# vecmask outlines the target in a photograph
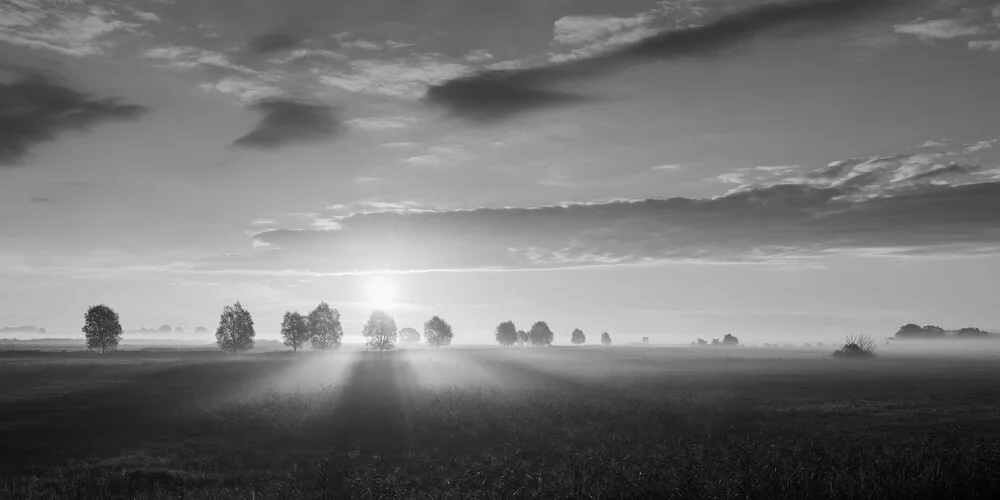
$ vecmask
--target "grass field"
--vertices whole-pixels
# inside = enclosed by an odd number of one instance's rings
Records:
[[[0,351],[0,498],[802,498],[1000,498],[1000,362],[995,355],[930,357],[916,354],[886,355],[874,360],[834,360],[826,350],[617,348],[450,348],[438,351],[418,349],[378,354],[346,349],[329,355],[276,353],[230,356],[215,352],[122,352],[107,354]]]

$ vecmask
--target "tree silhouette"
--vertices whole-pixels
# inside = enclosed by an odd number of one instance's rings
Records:
[[[529,337],[533,346],[542,346],[551,345],[554,339],[554,334],[549,328],[546,322],[542,321],[537,321],[531,328],[529,332]]]
[[[697,341],[697,345],[701,346],[702,345],[707,345],[708,343],[707,341],[701,338],[698,338]]]
[[[966,327],[958,330],[956,334],[957,337],[989,337],[989,332],[980,329],[975,327]]]
[[[324,350],[331,348],[339,348],[341,344],[343,335],[343,330],[340,321],[340,312],[336,309],[332,309],[325,302],[321,302],[318,306],[309,313],[306,321],[309,332],[310,340],[313,349]]]
[[[923,336],[923,329],[918,325],[910,323],[903,326],[896,332],[895,336],[898,338],[915,338]]]
[[[108,306],[101,304],[89,307],[85,315],[85,324],[82,328],[89,349],[95,349],[99,347],[104,354],[108,349],[114,350],[118,345],[122,337],[122,328],[120,324],[118,314]]]
[[[582,330],[578,329],[574,329],[571,335],[571,341],[573,344],[580,345],[586,343],[586,336]]]
[[[255,333],[252,318],[249,312],[243,308],[239,301],[231,306],[225,306],[220,318],[220,322],[216,332],[217,343],[221,349],[233,352],[253,349]]]
[[[173,331],[172,327],[166,324],[160,326],[158,330],[161,333],[169,333]]]
[[[416,344],[420,342],[421,338],[420,334],[415,328],[405,327],[407,328],[402,328],[399,332],[400,341],[405,344]]]
[[[517,330],[517,345],[522,346],[526,344],[530,341],[528,333],[523,330]]]
[[[310,337],[309,329],[305,318],[299,312],[285,312],[281,327],[281,333],[284,345],[293,347],[293,351],[297,351]]]
[[[208,331],[205,327],[201,326],[199,326],[195,329],[195,333],[207,333]]]
[[[731,334],[726,334],[722,340],[722,344],[730,346],[739,346],[739,339]]]
[[[175,327],[173,331],[175,333],[184,333],[184,329],[181,327]]]
[[[498,325],[495,330],[495,339],[501,346],[508,347],[514,345],[517,341],[517,331],[513,321],[505,321]]]
[[[385,312],[381,310],[374,310],[365,326],[362,333],[366,340],[366,347],[369,349],[378,349],[380,352],[393,349],[397,340],[398,336],[397,328],[394,319]]]
[[[601,343],[606,346],[611,345],[612,341],[610,336],[608,332],[603,332],[601,336]]]
[[[931,338],[940,337],[944,337],[946,334],[944,328],[934,325],[924,325],[921,329],[922,336]]]
[[[434,316],[424,324],[424,337],[427,345],[438,348],[443,345],[450,345],[453,338],[453,334],[452,327],[446,322],[438,316]]]

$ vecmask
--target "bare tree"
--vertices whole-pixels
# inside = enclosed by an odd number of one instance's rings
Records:
[[[309,338],[309,329],[305,318],[299,312],[285,312],[281,328],[281,333],[284,345],[293,347],[293,351],[297,351]]]
[[[85,315],[85,324],[82,328],[89,349],[100,348],[102,353],[117,348],[123,334],[118,314],[108,306],[101,304],[90,307]]]
[[[253,320],[249,312],[243,308],[239,301],[232,306],[225,306],[220,318],[220,322],[216,332],[217,343],[221,349],[233,352],[253,349],[255,333]]]
[[[424,337],[427,344],[438,348],[443,345],[450,345],[453,338],[453,334],[452,327],[446,322],[438,316],[434,316],[424,324]]]
[[[377,349],[381,352],[387,350],[392,350],[395,346],[398,336],[397,328],[394,319],[385,312],[381,310],[375,310],[371,315],[363,330],[363,335],[366,339],[366,347],[369,349]]]

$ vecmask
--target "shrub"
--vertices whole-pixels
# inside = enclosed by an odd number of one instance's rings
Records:
[[[833,357],[844,358],[874,358],[877,346],[874,338],[866,335],[858,335],[854,336],[847,336],[843,347],[833,353]]]

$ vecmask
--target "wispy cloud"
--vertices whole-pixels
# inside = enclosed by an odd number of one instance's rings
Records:
[[[81,57],[103,53],[113,42],[106,37],[116,31],[137,29],[140,25],[122,20],[119,15],[105,7],[88,5],[81,2],[71,2],[56,0],[8,0],[0,4],[0,40],[14,44],[53,51],[70,56]]]
[[[371,117],[350,119],[346,123],[350,126],[367,130],[378,130],[399,129],[409,127],[417,121],[416,117],[408,116],[400,116]]]
[[[385,95],[394,97],[415,99],[420,97],[428,85],[435,84],[468,72],[469,67],[463,64],[445,61],[441,55],[425,54],[407,57],[388,59],[365,59],[351,61],[347,71],[320,75],[320,81],[327,85],[353,92]]]

